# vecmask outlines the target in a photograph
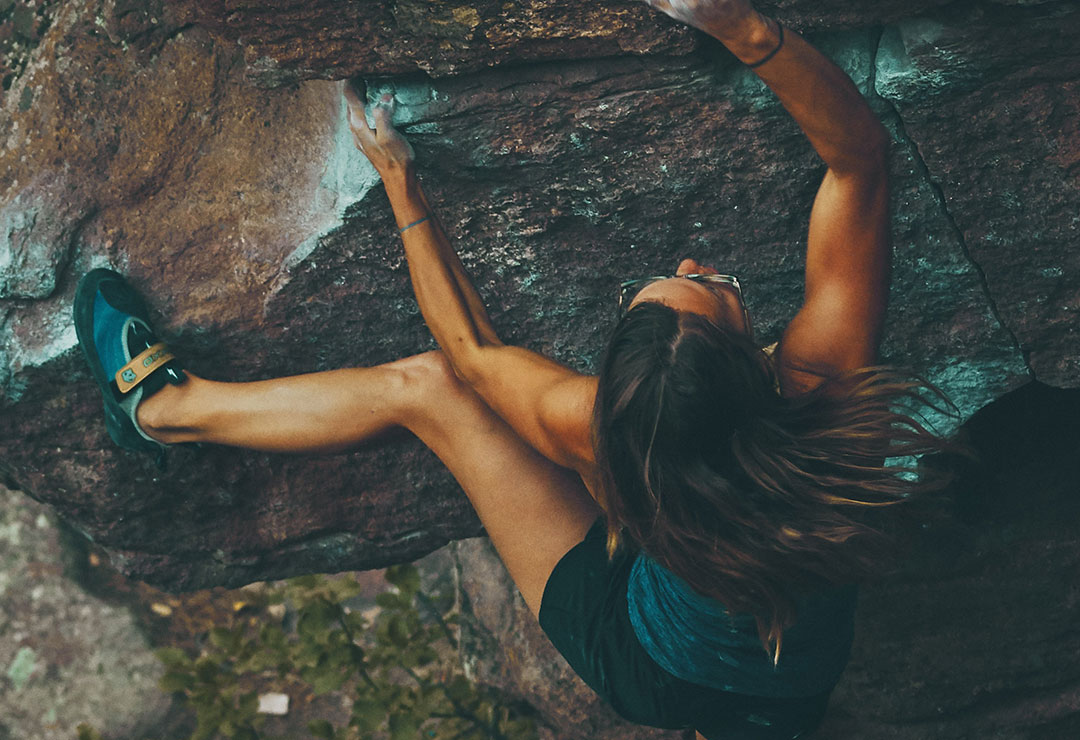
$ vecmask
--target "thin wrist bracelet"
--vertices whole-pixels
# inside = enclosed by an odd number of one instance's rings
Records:
[[[776,22],[779,34],[779,41],[776,47],[765,57],[757,62],[747,65],[747,68],[754,69],[763,65],[775,57],[784,45],[784,27],[777,19]]]
[[[410,228],[430,219],[430,214],[429,214],[399,229],[399,234]]]

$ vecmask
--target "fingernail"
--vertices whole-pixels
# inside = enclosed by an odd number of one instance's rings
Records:
[[[384,94],[381,99],[382,103],[387,103],[391,102],[393,98],[391,94]]]

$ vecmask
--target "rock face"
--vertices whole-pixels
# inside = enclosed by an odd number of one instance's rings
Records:
[[[196,374],[236,382],[387,361],[433,347],[412,299],[399,241],[378,177],[351,143],[337,79],[362,75],[372,99],[388,91],[398,100],[398,123],[417,149],[423,179],[505,337],[584,371],[593,367],[613,321],[613,293],[622,278],[671,271],[679,257],[691,256],[743,277],[759,340],[771,343],[800,304],[807,216],[823,169],[798,129],[759,81],[716,43],[635,3],[516,2],[155,2],[68,0],[60,4],[24,70],[0,101],[0,479],[56,507],[76,527],[110,550],[126,573],[177,590],[305,573],[374,567],[419,556],[450,540],[480,533],[479,521],[437,460],[410,438],[330,458],[287,457],[209,447],[173,450],[168,473],[113,446],[105,434],[97,392],[75,344],[69,309],[77,279],[93,266],[114,265],[148,296],[165,337]],[[924,373],[952,395],[966,417],[1031,376],[1059,386],[1075,385],[1080,361],[1077,237],[1080,80],[1080,9],[1068,1],[820,3],[780,0],[761,6],[811,38],[851,74],[893,134],[894,284],[884,350],[886,359]]]
[[[0,694],[0,737],[46,740],[75,737],[77,724],[87,722],[110,737],[138,737],[154,733],[171,700],[156,687],[163,670],[128,611],[88,595],[65,576],[66,562],[51,511],[19,493],[0,487],[0,616],[5,627],[0,639],[0,662],[3,690]]]

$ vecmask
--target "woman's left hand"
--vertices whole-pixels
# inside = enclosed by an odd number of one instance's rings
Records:
[[[414,150],[402,134],[392,126],[393,98],[389,95],[384,95],[380,104],[375,107],[373,114],[375,129],[368,127],[364,102],[350,83],[346,81],[344,93],[349,110],[349,123],[356,146],[369,160],[384,180],[388,175],[407,172],[415,160]]]

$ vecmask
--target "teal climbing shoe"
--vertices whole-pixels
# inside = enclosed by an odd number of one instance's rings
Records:
[[[147,435],[137,423],[136,410],[139,403],[169,383],[179,385],[186,377],[178,362],[165,344],[159,341],[147,318],[148,311],[142,299],[120,274],[104,268],[93,270],[83,277],[77,289],[74,305],[74,321],[80,346],[103,395],[106,428],[113,441],[123,448],[152,455],[160,467],[164,468],[166,446]]]

